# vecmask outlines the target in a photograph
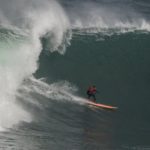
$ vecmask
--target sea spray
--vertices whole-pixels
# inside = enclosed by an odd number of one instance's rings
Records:
[[[106,31],[110,32],[110,30],[114,30],[114,32],[125,32],[139,30],[143,30],[150,31],[150,23],[148,18],[140,11],[135,6],[133,7],[132,1],[104,1],[93,1],[89,0],[85,2],[81,0],[81,1],[76,0],[78,1],[73,2],[67,1],[66,0],[64,6],[66,7],[73,30],[74,29],[86,30],[88,32],[101,32],[106,33]]]
[[[57,50],[59,46],[63,44],[64,35],[69,28],[69,22],[63,10],[60,5],[56,2],[52,1],[48,1],[42,2],[34,0],[28,2],[23,0],[20,1],[16,0],[10,1],[12,2],[6,1],[0,1],[0,8],[1,12],[0,23],[1,23],[0,34],[1,39],[4,39],[0,43],[0,51],[1,55],[0,66],[0,98],[1,96],[0,103],[0,110],[1,114],[0,121],[0,128],[9,128],[21,121],[25,121],[30,122],[32,119],[32,115],[21,106],[16,100],[16,96],[20,87],[23,82],[23,80],[29,77],[37,70],[38,66],[38,59],[42,49],[41,40],[40,40],[46,33],[50,33],[54,35],[52,45],[53,43],[53,50]]]

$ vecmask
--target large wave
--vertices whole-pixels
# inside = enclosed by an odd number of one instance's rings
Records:
[[[65,52],[65,48],[66,44],[68,44],[71,37],[71,33],[70,29],[80,29],[82,30],[87,29],[92,32],[101,32],[107,30],[108,32],[112,29],[119,29],[121,32],[125,30],[145,30],[150,31],[150,24],[148,19],[141,13],[136,10],[132,7],[118,3],[108,3],[92,1],[87,1],[86,3],[81,1],[72,1],[61,4],[65,7],[63,8],[57,1],[49,0],[43,0],[45,1],[37,0],[4,0],[6,1],[0,0],[0,71],[0,113],[1,111],[0,120],[0,128],[8,128],[21,121],[25,121],[29,122],[33,119],[31,115],[21,104],[16,100],[18,96],[18,91],[21,87],[21,85],[27,83],[24,80],[28,78],[34,74],[38,68],[38,60],[42,49],[41,38],[45,36],[48,41],[48,47],[51,52],[56,51],[56,50],[62,54]],[[62,100],[65,92],[65,89],[64,93],[58,94],[57,92],[57,99],[61,98]],[[29,84],[29,89],[34,89],[33,87]],[[23,95],[23,99],[25,99],[26,90]],[[41,80],[40,86],[45,85]],[[48,93],[48,98],[52,98],[51,97]],[[63,86],[57,85],[64,88],[65,83]],[[41,90],[37,89],[40,94]],[[39,84],[35,84],[35,86],[39,86]],[[55,98],[52,96],[53,100]],[[65,95],[65,99],[67,98]]]

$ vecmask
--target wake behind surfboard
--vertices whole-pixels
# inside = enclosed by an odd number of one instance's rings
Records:
[[[89,105],[97,107],[97,108],[101,108],[110,110],[114,110],[118,109],[118,107],[110,106],[112,105],[107,105],[99,103],[92,102],[88,100],[87,103]]]

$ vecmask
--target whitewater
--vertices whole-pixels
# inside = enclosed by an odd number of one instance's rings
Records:
[[[38,2],[40,3],[28,1],[25,7],[25,1],[14,1],[10,2],[6,1],[5,2],[1,1],[1,15],[0,19],[1,25],[1,69],[1,109],[2,113],[1,127],[11,127],[15,123],[19,122],[21,120],[31,121],[31,116],[26,111],[21,108],[16,103],[16,94],[24,79],[28,78],[35,72],[38,67],[38,58],[42,49],[40,38],[46,34],[50,33],[52,37],[52,42],[51,40],[53,46],[52,50],[56,50],[61,44],[65,33],[69,25],[69,23],[63,11],[59,5],[55,2],[51,1],[52,2]],[[9,11],[7,11],[8,7],[9,3]],[[52,9],[51,3],[54,7]],[[63,51],[63,49],[60,50]]]

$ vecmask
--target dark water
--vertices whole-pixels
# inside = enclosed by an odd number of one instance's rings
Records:
[[[77,85],[79,87],[79,95],[85,96],[85,91],[88,85],[95,84],[100,92],[97,96],[98,102],[106,103],[119,106],[119,110],[116,112],[103,112],[96,110],[92,113],[90,110],[82,112],[85,116],[83,120],[85,121],[85,131],[87,127],[91,135],[87,135],[87,141],[92,137],[93,142],[88,143],[87,149],[91,149],[90,146],[95,146],[95,149],[101,149],[104,145],[104,149],[128,149],[128,146],[139,146],[143,147],[149,145],[149,126],[150,122],[149,117],[150,112],[148,104],[150,95],[149,92],[149,62],[149,41],[150,35],[141,33],[125,33],[127,34],[120,35],[106,36],[102,37],[98,34],[93,36],[86,35],[82,36],[74,35],[71,46],[67,50],[66,54],[62,56],[56,53],[47,56],[44,52],[41,56],[41,66],[36,75],[49,77],[47,76],[51,74],[49,81],[54,80],[66,80]],[[80,111],[78,118],[82,116]],[[90,129],[88,127],[90,123]]]
[[[46,0],[42,2],[33,0],[28,4],[23,0],[19,1],[13,0],[10,7],[7,1],[0,1],[0,9],[2,13],[0,16],[0,93],[0,149],[25,150],[150,150],[150,121],[149,117],[150,111],[149,107],[150,93],[150,72],[149,68],[150,64],[150,41],[150,24],[149,19],[150,9],[150,3],[145,0],[97,0],[93,1],[89,0],[85,1],[73,0],[60,0],[59,2]],[[98,92],[96,96],[97,102],[111,105],[119,107],[116,111],[110,111],[91,107],[86,104],[86,90],[89,85],[96,85]]]

